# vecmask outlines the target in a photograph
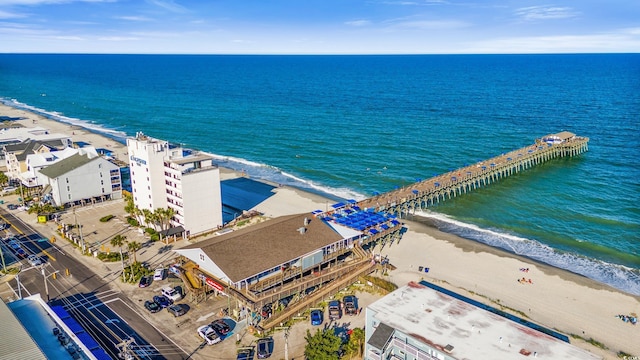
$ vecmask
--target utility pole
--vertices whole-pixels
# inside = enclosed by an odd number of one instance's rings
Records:
[[[82,231],[82,227],[79,225],[78,224],[77,217],[75,209],[75,205],[74,203],[72,210],[73,208],[73,213],[75,222],[75,226],[79,229],[79,232],[81,243],[82,254],[84,255],[85,253],[85,245],[83,236]]]
[[[2,266],[4,274],[6,275],[7,272],[6,267],[5,261],[2,249],[2,247],[0,244],[0,255],[2,263]]]
[[[133,351],[131,348],[131,343],[135,343],[135,339],[131,337],[125,340],[124,340],[118,344],[115,345],[119,348],[119,352],[118,356],[120,359],[129,360],[134,358]]]
[[[275,327],[275,330],[284,330],[284,339],[285,343],[284,350],[284,358],[285,360],[289,360],[288,355],[288,343],[289,331],[289,327],[284,327],[280,326],[282,327]]]
[[[24,194],[23,189],[23,185],[21,179],[20,182],[20,190],[22,206],[26,205],[25,204]]]
[[[21,288],[21,284],[19,278],[19,274],[20,273],[16,274],[16,279],[18,290],[18,296],[20,300],[22,299]]]

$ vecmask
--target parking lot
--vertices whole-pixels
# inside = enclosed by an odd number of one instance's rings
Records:
[[[143,306],[146,301],[161,293],[161,289],[166,286],[177,286],[186,291],[180,279],[169,273],[165,279],[151,282],[148,287],[141,288],[136,284],[126,284],[120,281],[121,263],[104,263],[96,258],[81,255],[79,250],[66,240],[62,240],[56,232],[58,225],[54,222],[38,223],[36,217],[21,210],[7,210],[6,205],[15,202],[5,198],[5,209],[31,226],[47,238],[56,237],[55,247],[84,263],[103,279],[107,280],[112,290],[121,293],[130,299],[135,311],[145,319],[150,327],[154,327],[167,337],[167,342],[174,342],[194,359],[234,359],[239,348],[254,347],[260,335],[251,333],[246,320],[236,322],[224,314],[221,310],[236,306],[226,296],[212,297],[203,302],[193,303],[186,297],[176,302],[187,310],[186,314],[175,317],[165,309],[156,313],[151,313]],[[127,241],[137,241],[144,245],[137,253],[137,260],[147,263],[152,269],[161,266],[165,267],[174,262],[175,254],[170,250],[188,245],[189,241],[183,240],[167,244],[150,242],[137,228],[132,228],[127,224],[123,201],[116,200],[100,204],[91,205],[61,214],[60,223],[81,224],[84,231],[84,239],[87,246],[93,249],[116,251],[108,242],[118,233],[127,237]],[[288,330],[288,355],[290,359],[303,358],[306,329],[338,328],[345,329],[364,326],[364,314],[352,316],[344,316],[338,320],[330,322],[325,308],[323,324],[313,327],[308,318],[301,320]],[[221,342],[214,345],[201,346],[204,340],[196,334],[199,327],[221,318],[230,325],[231,331]],[[274,343],[272,359],[284,359],[285,331],[279,331],[273,334]],[[357,293],[360,307],[363,307],[380,297],[365,292]],[[109,214],[114,215],[113,219],[105,223],[98,221],[102,217]],[[162,352],[162,345],[153,344]],[[126,317],[122,321],[130,321]]]

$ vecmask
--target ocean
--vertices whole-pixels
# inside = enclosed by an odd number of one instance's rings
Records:
[[[640,54],[496,55],[281,56],[0,54],[0,102],[123,140],[139,132],[213,154],[221,166],[247,172],[249,176],[312,191],[337,199],[361,199],[532,144],[538,137],[566,130],[590,138],[589,152],[573,158],[557,159],[445,203],[420,214],[440,229],[589,277],[631,294],[640,295],[640,94]]]

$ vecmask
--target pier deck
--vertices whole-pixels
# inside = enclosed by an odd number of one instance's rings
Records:
[[[404,214],[421,209],[434,206],[441,202],[473,190],[477,188],[486,186],[499,180],[555,158],[576,156],[588,150],[588,137],[579,137],[569,132],[562,132],[557,134],[551,134],[536,140],[534,144],[501,155],[496,157],[467,166],[379,195],[358,202],[358,206],[362,208],[372,208],[376,210],[394,214],[400,217]]]

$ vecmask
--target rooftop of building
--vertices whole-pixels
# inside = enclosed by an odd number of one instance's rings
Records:
[[[11,331],[3,331],[0,337],[0,359],[69,359],[86,358],[103,360],[110,358],[94,339],[64,310],[56,312],[41,298],[39,293],[25,298],[8,303],[0,305],[0,316],[4,329],[11,329]],[[59,336],[65,337],[64,346],[60,340]],[[53,331],[54,327],[58,329],[58,336]]]
[[[376,320],[383,324],[381,332],[387,334],[387,340],[392,338],[388,328],[392,328],[440,350],[448,352],[455,358],[480,359],[512,359],[522,355],[531,355],[547,359],[599,359],[599,357],[529,326],[525,325],[526,321],[514,321],[463,300],[461,296],[455,297],[428,287],[425,282],[417,283],[412,282],[370,305],[366,310],[373,312]],[[374,340],[375,344],[386,343],[379,335],[369,338]]]
[[[44,141],[36,140],[30,140],[30,139],[23,142],[5,145],[4,151],[7,153],[15,153],[17,161],[24,161],[29,154],[33,154],[38,151],[44,147],[48,148],[48,151],[57,151],[62,150],[67,147],[67,143],[61,139],[57,139]]]
[[[214,237],[176,250],[179,254],[183,250],[196,249],[200,248],[229,278],[233,282],[237,282],[286,263],[348,237],[359,236],[358,232],[339,225],[329,224],[309,213],[299,214],[279,217],[229,233]],[[305,219],[309,220],[305,227]]]
[[[45,359],[47,358],[43,352],[7,305],[0,299],[0,320],[3,325],[3,334],[0,338],[0,359]]]
[[[78,153],[57,162],[47,167],[40,170],[40,173],[48,177],[53,179],[58,177],[82,166],[95,160],[100,158],[96,156],[92,157],[86,154],[80,154]]]
[[[195,152],[182,157],[176,158],[172,158],[168,160],[169,162],[174,163],[179,165],[188,164],[200,161],[212,160],[213,158],[212,156],[204,153],[199,152]]]

